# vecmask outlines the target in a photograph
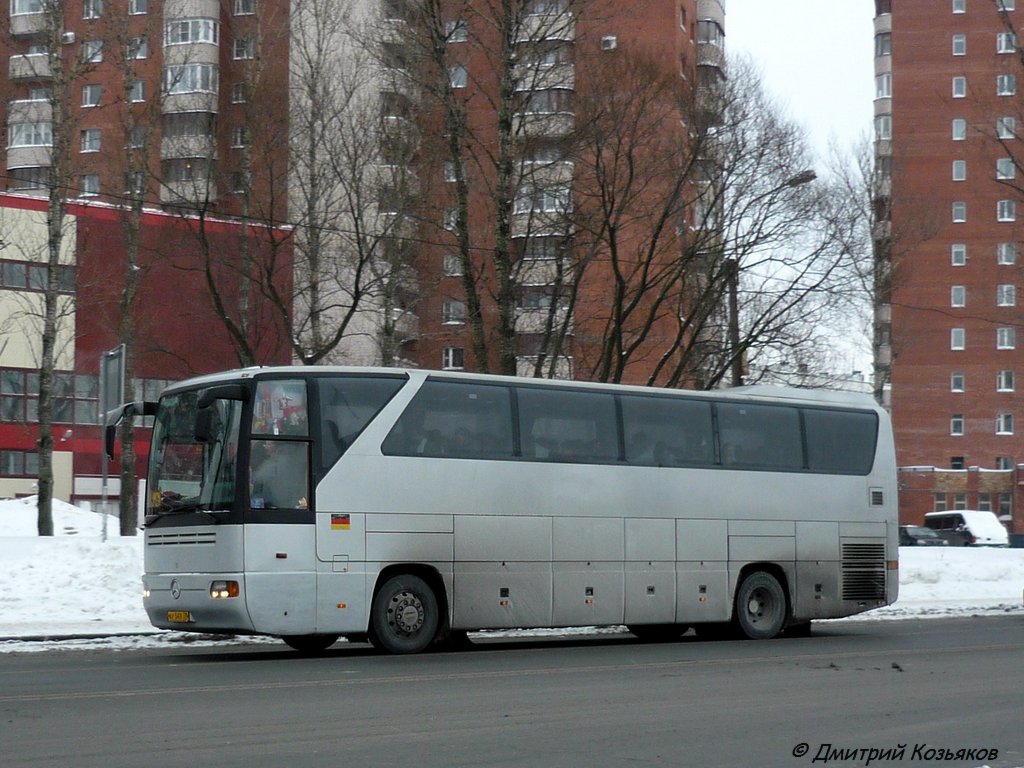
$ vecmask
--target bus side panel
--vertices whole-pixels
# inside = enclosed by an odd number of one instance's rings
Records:
[[[677,599],[676,622],[680,624],[692,624],[729,621],[732,611],[732,601],[729,586],[729,574],[726,561],[703,561],[699,562],[677,562]]]
[[[724,520],[702,519],[681,519],[675,521],[675,537],[677,557],[676,600],[676,622],[683,624],[727,621],[731,614],[731,595],[728,576],[728,522]]]
[[[552,616],[552,572],[550,562],[530,562],[502,561],[498,562],[458,562],[454,565],[452,629],[479,629],[521,627],[554,627]]]
[[[452,604],[453,608],[452,627],[458,629],[552,626],[552,523],[549,517],[462,515],[454,519],[455,542]]]
[[[840,578],[839,524],[832,522],[798,522],[796,524],[797,557],[795,595],[792,608],[793,619],[798,620],[828,617],[840,609]]]
[[[624,621],[628,624],[657,624],[674,623],[676,619],[675,536],[675,521],[670,519],[626,518],[625,523],[625,592]]]
[[[557,626],[619,624],[623,622],[624,588],[623,566],[624,554],[624,522],[622,518],[556,517],[553,521],[553,621]]]
[[[297,524],[293,525],[245,525],[245,590],[246,604],[256,632],[275,635],[294,634],[308,634],[316,631],[316,610],[315,529],[313,525]]]

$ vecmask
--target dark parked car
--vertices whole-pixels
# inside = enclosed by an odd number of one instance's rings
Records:
[[[949,543],[933,530],[925,527],[913,525],[899,526],[899,546],[945,546]]]

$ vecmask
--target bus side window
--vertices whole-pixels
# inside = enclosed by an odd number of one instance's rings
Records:
[[[320,460],[323,467],[330,467],[337,461],[380,411],[404,385],[406,380],[398,377],[342,376],[325,376],[317,379],[321,416],[321,441]]]
[[[250,472],[250,504],[253,509],[271,508],[298,509],[308,509],[308,443],[268,439],[252,441]]]

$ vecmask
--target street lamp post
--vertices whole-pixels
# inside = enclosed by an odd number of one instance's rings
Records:
[[[725,263],[728,295],[728,339],[730,354],[731,387],[743,386],[743,351],[741,347],[740,332],[738,292],[739,288],[739,261],[735,258],[728,258]],[[813,182],[818,177],[813,169],[806,169],[791,177],[778,186],[760,197],[766,197],[784,189],[797,187]]]

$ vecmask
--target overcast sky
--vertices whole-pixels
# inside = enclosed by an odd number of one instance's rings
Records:
[[[731,53],[748,55],[761,68],[764,84],[789,116],[807,129],[813,146],[819,156],[825,156],[833,137],[847,150],[870,133],[873,119],[874,77],[873,64],[873,2],[869,0],[726,0],[726,45]]]

